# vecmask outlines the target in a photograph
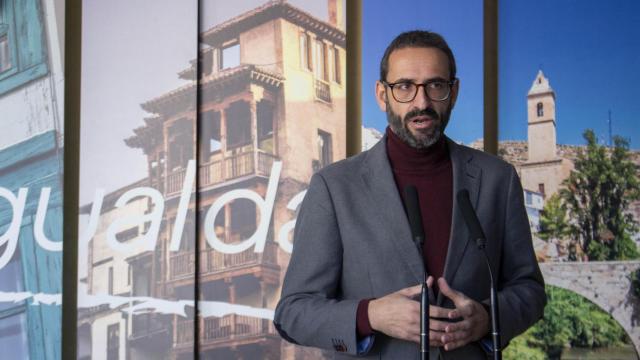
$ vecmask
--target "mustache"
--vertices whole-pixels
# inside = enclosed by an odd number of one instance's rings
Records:
[[[410,119],[417,116],[427,116],[437,121],[441,119],[439,115],[434,109],[429,107],[430,108],[420,109],[416,109],[411,111],[406,114],[404,118],[404,122],[406,122]]]

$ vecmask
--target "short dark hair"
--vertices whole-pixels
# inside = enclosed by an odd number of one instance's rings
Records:
[[[380,63],[380,81],[386,81],[386,77],[388,72],[389,64],[388,64],[390,55],[393,51],[404,48],[412,47],[425,48],[435,48],[444,52],[449,61],[450,80],[454,79],[456,75],[456,65],[454,56],[445,39],[438,33],[422,30],[413,30],[399,34],[387,47]]]

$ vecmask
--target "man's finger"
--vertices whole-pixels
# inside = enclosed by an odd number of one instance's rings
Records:
[[[451,288],[450,288],[448,284],[444,278],[439,278],[438,280],[438,284],[439,288],[443,295],[444,295],[453,301],[456,305],[461,301],[466,299],[467,297],[463,294]]]
[[[434,319],[430,319],[429,324],[430,330],[443,332],[447,332],[447,329],[450,324],[451,326],[451,323],[443,321],[436,320]]]
[[[454,350],[455,349],[463,346],[467,344],[470,341],[464,340],[461,340],[453,342],[446,344],[444,344],[444,347],[446,351]]]
[[[429,316],[432,318],[445,318],[443,319],[449,318],[449,313],[453,310],[451,309],[445,308],[433,305],[429,305]]]
[[[459,331],[451,333],[447,333],[441,337],[441,341],[445,344],[452,343],[458,341],[470,341],[470,332],[468,331]]]
[[[435,280],[432,275],[427,278],[427,285],[430,289],[432,287]]]
[[[443,331],[447,333],[453,333],[461,331],[467,331],[471,329],[471,322],[468,320],[458,321],[460,322],[451,323],[445,322],[445,327]]]

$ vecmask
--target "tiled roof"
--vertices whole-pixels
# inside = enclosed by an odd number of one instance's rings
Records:
[[[300,9],[295,7],[283,0],[274,0],[217,25],[201,34],[202,41],[210,45],[215,46],[220,44],[235,37],[241,32],[247,30],[265,22],[278,18],[283,18],[320,34],[339,45],[346,46],[346,33],[330,23],[323,21]]]

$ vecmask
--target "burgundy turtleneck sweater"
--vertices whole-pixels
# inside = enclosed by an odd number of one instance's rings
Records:
[[[414,185],[418,191],[425,238],[422,255],[427,272],[436,280],[443,275],[451,228],[453,200],[453,183],[452,166],[444,136],[440,138],[438,142],[426,149],[418,150],[408,145],[387,127],[386,133],[387,137],[386,147],[387,153],[399,194],[403,197],[405,185]],[[368,304],[371,299],[360,300],[357,311],[357,331],[359,337],[364,337],[373,333],[368,319]]]

